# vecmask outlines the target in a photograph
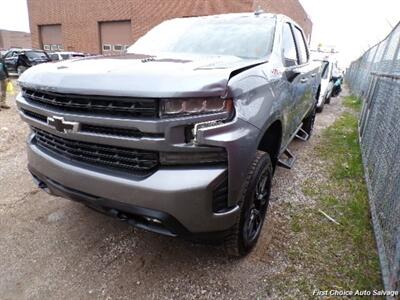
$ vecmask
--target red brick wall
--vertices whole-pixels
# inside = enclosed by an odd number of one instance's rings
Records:
[[[312,22],[307,13],[302,6],[299,0],[255,0],[254,2],[253,9],[255,10],[259,7],[263,9],[264,11],[272,13],[276,13],[286,15],[293,19],[297,23],[301,26],[309,40],[311,39],[312,27]]]
[[[23,48],[30,48],[31,46],[31,34],[29,33],[16,31],[0,30],[0,49],[8,49],[12,47]]]
[[[41,47],[40,35],[38,31],[39,25],[54,24],[62,24],[62,37],[64,49],[95,53],[100,53],[99,22],[123,20],[131,20],[132,30],[132,43],[150,29],[164,20],[176,17],[185,16],[206,15],[233,12],[250,12],[255,7],[254,0],[132,0],[28,0],[32,41],[34,47]],[[275,8],[279,8],[280,0],[267,1],[276,3]],[[292,4],[288,9],[297,8]],[[286,1],[289,2],[297,2],[298,0]]]

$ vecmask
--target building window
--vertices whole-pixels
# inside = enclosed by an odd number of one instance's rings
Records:
[[[58,49],[58,45],[51,45],[51,51],[56,51]]]
[[[64,49],[63,45],[58,45],[58,49],[59,51],[63,51]]]
[[[124,50],[126,50],[131,46],[128,45],[124,45]]]
[[[111,45],[107,44],[103,44],[103,51],[111,51],[112,49]]]
[[[49,51],[51,49],[50,46],[51,45],[44,45],[43,48],[45,51]]]
[[[123,51],[123,46],[121,45],[115,45],[113,46],[114,50],[115,51]]]

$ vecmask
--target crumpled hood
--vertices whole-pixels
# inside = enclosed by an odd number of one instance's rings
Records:
[[[34,87],[62,93],[120,96],[148,97],[223,96],[226,92],[227,83],[232,72],[262,62],[258,60],[251,60],[228,56],[215,56],[175,55],[152,56],[133,54],[128,54],[120,56],[101,56],[39,65],[27,70],[18,80],[23,87]]]

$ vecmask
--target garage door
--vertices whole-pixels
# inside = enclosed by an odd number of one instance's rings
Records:
[[[53,51],[62,50],[64,49],[62,41],[62,38],[61,25],[42,25],[38,28],[40,28],[40,35],[43,49],[49,51]]]
[[[100,29],[100,34],[101,52],[104,54],[115,54],[123,52],[133,41],[132,34],[131,25],[131,21],[111,21],[109,22],[103,22],[99,23]]]

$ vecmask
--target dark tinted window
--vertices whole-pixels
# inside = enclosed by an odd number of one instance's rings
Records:
[[[25,52],[25,54],[30,60],[41,59],[48,59],[48,57],[46,53],[45,52],[35,51],[29,51]]]
[[[51,60],[56,61],[60,60],[59,59],[58,55],[56,54],[50,54],[50,56]]]
[[[285,66],[290,66],[297,65],[298,63],[297,55],[296,46],[292,32],[291,27],[289,23],[285,23],[284,25],[283,32],[283,38],[282,42],[283,46],[283,53]]]
[[[14,52],[9,52],[3,57],[5,58],[9,58],[13,56]]]
[[[298,50],[300,55],[300,61],[302,65],[308,61],[308,55],[305,41],[302,33],[300,29],[296,27],[293,27],[296,40],[298,46]]]

